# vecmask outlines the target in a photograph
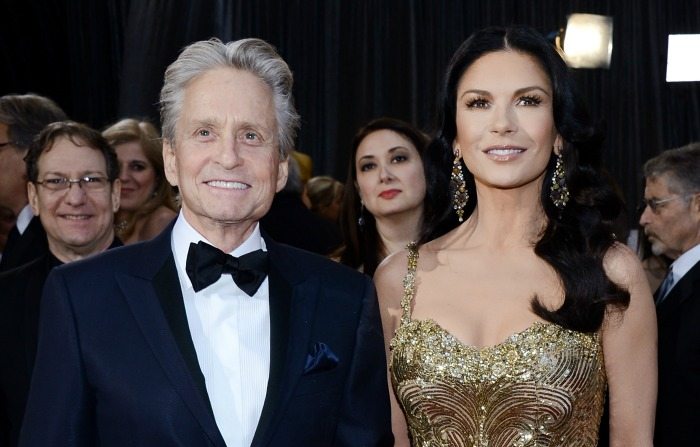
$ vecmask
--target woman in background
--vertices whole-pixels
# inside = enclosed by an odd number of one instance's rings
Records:
[[[598,172],[600,140],[581,105],[565,63],[550,42],[532,28],[514,27],[479,30],[463,43],[452,58],[444,81],[439,132],[426,161],[437,169],[437,187],[454,201],[442,211],[458,216],[459,226],[426,244],[403,251],[386,260],[375,275],[386,340],[392,396],[392,420],[397,446],[481,446],[596,447],[606,385],[610,396],[610,445],[651,447],[656,391],[656,325],[653,302],[641,265],[632,251],[616,241],[612,231],[623,204]]]
[[[119,121],[103,131],[103,135],[115,150],[120,164],[121,198],[120,208],[116,215],[115,224],[117,235],[125,245],[150,239],[159,234],[176,216],[177,208],[172,189],[164,176],[161,139],[156,129],[151,123],[128,118]]]
[[[408,243],[420,240],[424,233],[424,214],[432,208],[430,198],[426,191],[426,179],[422,157],[429,141],[423,133],[403,121],[386,117],[373,120],[358,131],[354,137],[341,214],[341,229],[345,243],[339,258],[342,263],[361,270],[371,277],[381,261],[388,255],[404,248]]]
[[[339,217],[343,196],[344,187],[341,182],[329,176],[316,176],[309,179],[306,184],[304,194],[305,202],[312,212],[338,226]]]

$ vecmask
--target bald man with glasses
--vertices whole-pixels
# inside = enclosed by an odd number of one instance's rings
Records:
[[[694,143],[683,147],[666,151],[644,163],[644,174],[646,182],[644,197],[644,210],[640,219],[640,223],[655,255],[663,255],[673,260],[666,276],[654,295],[657,307],[659,368],[658,393],[655,436],[655,447],[697,445],[696,428],[700,422],[700,328],[700,143]]]

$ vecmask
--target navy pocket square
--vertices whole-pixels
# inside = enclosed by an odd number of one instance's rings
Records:
[[[316,342],[311,350],[307,355],[305,367],[303,373],[304,375],[314,373],[330,370],[336,367],[339,363],[339,359],[335,353],[323,342]]]

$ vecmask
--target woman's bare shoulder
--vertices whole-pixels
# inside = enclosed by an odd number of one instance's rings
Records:
[[[645,278],[644,271],[641,262],[634,251],[624,244],[617,242],[610,247],[606,253],[603,261],[604,269],[610,280],[622,286],[627,288],[634,282]]]

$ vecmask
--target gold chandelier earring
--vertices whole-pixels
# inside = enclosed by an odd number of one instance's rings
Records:
[[[555,206],[561,211],[565,208],[569,200],[570,196],[566,181],[564,164],[561,147],[556,147],[555,152],[557,158],[550,188],[550,198]]]
[[[468,202],[469,196],[463,172],[459,149],[455,147],[454,152],[455,157],[453,163],[450,181],[450,186],[453,192],[453,207],[458,218],[459,222],[463,222],[464,208]]]

